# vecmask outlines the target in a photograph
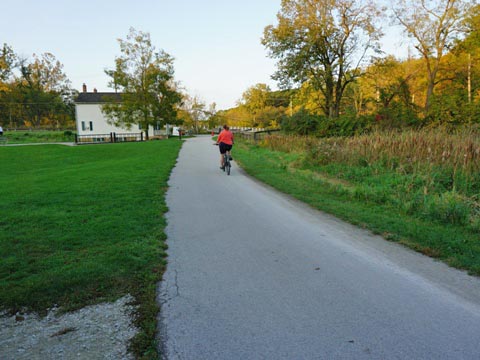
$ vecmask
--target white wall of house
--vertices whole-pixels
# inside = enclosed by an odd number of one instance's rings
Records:
[[[132,125],[129,129],[108,124],[106,116],[101,112],[101,104],[90,104],[76,103],[76,119],[77,135],[87,135],[110,134],[111,132],[120,133],[138,133],[142,132],[138,125]],[[153,127],[149,126],[149,136],[153,136]]]

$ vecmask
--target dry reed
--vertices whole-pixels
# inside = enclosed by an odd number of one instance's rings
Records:
[[[420,165],[437,166],[463,172],[467,174],[472,174],[480,172],[480,137],[474,133],[465,132],[458,134],[451,134],[438,130],[431,130],[415,131],[411,130],[402,132],[378,132],[371,134],[347,138],[312,138],[297,136],[290,136],[274,135],[268,136],[263,140],[262,145],[273,150],[289,152],[302,152],[307,151],[309,155],[308,159],[323,164],[334,162],[353,164],[357,164],[361,161],[372,164],[381,160],[392,167],[401,167],[405,169]]]

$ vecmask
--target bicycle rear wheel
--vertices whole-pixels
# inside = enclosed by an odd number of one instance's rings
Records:
[[[230,175],[231,164],[229,159],[229,155],[226,153],[224,155],[224,168],[227,173],[227,175]]]

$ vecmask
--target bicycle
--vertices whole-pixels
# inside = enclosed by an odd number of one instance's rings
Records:
[[[230,175],[231,168],[230,157],[231,159],[230,153],[228,150],[224,155],[224,165],[223,170],[228,174],[226,175]]]
[[[222,170],[228,174],[226,175],[230,175],[231,169],[231,156],[230,151],[226,151],[224,155],[223,153],[224,161],[223,163],[224,165],[222,169]],[[217,145],[220,145],[215,143],[214,145],[219,146]]]

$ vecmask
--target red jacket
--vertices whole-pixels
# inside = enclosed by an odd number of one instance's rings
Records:
[[[225,130],[222,130],[218,137],[217,142],[219,143],[223,142],[225,144],[229,145],[233,145],[234,137],[232,132],[224,129]]]

